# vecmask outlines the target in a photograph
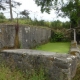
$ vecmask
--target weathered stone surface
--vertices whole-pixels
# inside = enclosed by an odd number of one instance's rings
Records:
[[[24,26],[20,25],[19,28],[19,33],[18,34],[19,36],[20,48],[32,48],[41,44],[48,42],[49,38],[50,40],[51,34],[51,30],[48,28],[44,28],[38,27],[40,28],[36,27]],[[0,48],[7,47],[5,48],[10,47],[14,47],[15,35],[15,25],[0,25]]]
[[[80,50],[78,46],[76,41],[72,41],[71,44],[71,46],[69,54],[74,55],[72,59],[73,60],[72,65],[71,72],[73,78],[75,76],[77,67],[80,67],[78,66],[80,63]],[[77,63],[77,65],[74,64]],[[75,59],[76,56],[76,61]],[[75,71],[74,69],[75,67]],[[73,72],[73,70],[74,70],[74,71]]]
[[[15,34],[15,27],[12,25],[0,25],[0,48],[5,47],[10,47],[8,46],[13,47],[14,46],[14,42]]]
[[[7,64],[12,66],[16,65],[15,66],[19,68],[25,72],[29,72],[30,73],[35,70],[40,70],[38,69],[43,68],[45,70],[45,74],[49,77],[49,80],[71,80],[74,75],[74,73],[76,70],[77,61],[77,57],[69,54],[60,54],[49,52],[41,51],[26,49],[17,49],[13,50],[5,50],[0,53],[0,59],[1,59],[0,61],[4,61],[2,60],[6,61]]]
[[[80,57],[80,50],[77,44],[77,42],[72,41],[71,44],[70,52],[69,53],[78,57],[79,59]]]
[[[26,48],[32,48],[41,44],[48,42],[51,36],[51,30],[48,28],[43,28],[33,27],[27,26],[29,27],[24,26],[20,27],[20,30],[23,30],[21,32],[23,33],[19,33],[23,36],[20,38],[20,42],[23,49]]]
[[[71,44],[71,48],[77,48],[77,41],[72,41]]]

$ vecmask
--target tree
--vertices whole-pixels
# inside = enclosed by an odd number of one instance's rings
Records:
[[[0,19],[5,19],[5,17],[3,13],[0,13]]]
[[[44,12],[44,11],[48,13],[50,13],[51,8],[52,9],[56,10],[56,13],[58,13],[58,16],[64,17],[67,16],[70,20],[73,27],[79,26],[80,28],[80,0],[66,0],[68,1],[62,0],[35,0],[35,3],[39,6],[41,6],[41,11]]]
[[[12,21],[13,19],[12,8],[16,8],[16,6],[20,6],[21,4],[22,3],[16,2],[13,0],[0,0],[0,9],[5,10],[10,9],[10,16]]]
[[[5,8],[2,3],[4,3],[3,0],[0,0],[0,10],[3,9],[1,10],[5,10]]]
[[[29,11],[25,10],[21,11],[20,13],[23,17],[24,18],[30,19],[29,18]]]

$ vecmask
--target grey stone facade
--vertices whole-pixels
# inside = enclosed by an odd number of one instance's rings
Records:
[[[19,31],[18,36],[19,34],[19,39],[20,47],[23,48],[32,48],[39,45],[40,44],[46,43],[50,38],[51,36],[51,30],[48,28],[35,27],[27,26],[20,25],[19,27]],[[15,25],[0,25],[0,48],[7,47],[14,47],[15,32]]]
[[[15,27],[12,25],[0,25],[0,48],[5,47],[9,47],[10,45],[10,47],[14,46],[14,42],[15,34]]]
[[[19,35],[22,35],[21,40],[20,38],[22,48],[32,48],[39,45],[40,44],[42,44],[48,42],[51,36],[51,30],[48,28],[41,28],[35,27],[31,27],[27,26],[29,27],[24,26],[22,27],[20,27],[20,32],[22,29],[22,33]]]

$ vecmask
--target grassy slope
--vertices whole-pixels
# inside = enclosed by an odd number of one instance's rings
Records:
[[[41,50],[53,52],[66,53],[68,53],[70,45],[70,43],[68,42],[57,42],[53,43],[49,43],[39,46],[35,49],[40,50]]]

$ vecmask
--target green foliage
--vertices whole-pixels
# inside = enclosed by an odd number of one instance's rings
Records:
[[[0,13],[0,19],[5,19],[5,17],[3,13]]]
[[[63,41],[64,37],[63,33],[61,32],[57,32],[53,34],[51,38],[51,42],[59,42]]]
[[[35,0],[35,3],[39,6],[41,6],[41,11],[44,12],[44,11],[48,13],[51,12],[49,11],[53,9],[57,11],[56,12],[58,15],[59,16],[63,17],[68,16],[66,17],[70,18],[71,23],[72,27],[80,26],[80,0],[66,0],[68,1],[62,0]]]
[[[6,22],[6,18],[3,13],[0,13],[0,23],[2,23]]]
[[[22,17],[18,19],[19,24],[28,25],[39,26],[46,27],[50,27],[52,29],[59,29],[66,28],[70,28],[70,22],[62,22],[58,20],[57,21],[53,21],[49,22],[49,21],[40,20],[34,19],[36,20],[32,20],[29,18],[24,18]],[[10,20],[6,19],[0,19],[0,23],[11,24],[16,24],[17,23],[17,19],[15,19],[11,22]]]
[[[24,18],[29,19],[29,11],[25,10],[21,11],[20,14],[22,15],[22,19],[23,17],[24,19],[26,19]]]
[[[59,20],[51,22],[51,28],[54,28],[56,29],[59,28],[57,29],[62,28],[64,27],[62,25],[64,24],[60,21]]]
[[[0,23],[3,23],[7,21],[4,19],[0,19]]]
[[[5,10],[9,8],[8,6],[10,5],[10,0],[1,0],[0,3],[0,9]],[[12,0],[11,1],[11,7],[17,8],[14,6],[20,6],[21,4],[22,3]]]
[[[69,17],[71,22],[72,27],[74,27],[78,26],[80,18],[79,14],[80,12],[80,8],[79,10],[80,7],[79,2],[80,4],[79,0],[73,0],[71,1],[72,0],[68,1],[67,5],[66,3],[64,7],[63,6],[61,10],[62,10],[63,13],[64,11],[64,17],[65,15]]]
[[[53,32],[53,29],[51,33],[51,37],[50,41],[53,42],[67,42],[71,40],[67,39],[70,37],[66,37],[66,33],[65,35],[66,32],[63,28],[63,30],[56,29],[58,30],[54,30]],[[64,30],[65,32],[63,32]]]
[[[40,69],[39,73],[38,71],[38,75],[36,71],[31,74],[33,75],[28,74],[30,73],[25,73],[19,70],[14,68],[15,69],[9,69],[11,68],[5,65],[6,64],[1,63],[0,66],[0,80],[46,80],[46,76],[45,78],[43,69]],[[13,66],[13,65],[12,64],[12,66]]]
[[[57,21],[53,21],[49,22],[49,21],[40,20],[38,21],[35,17],[35,20],[27,19],[19,19],[19,23],[22,24],[27,24],[37,26],[49,27],[53,29],[59,29],[66,28],[70,28],[70,22],[62,22],[58,20]]]
[[[19,71],[15,71],[17,70],[12,71],[9,69],[10,68],[2,64],[0,64],[0,80],[25,80],[23,74]]]
[[[50,0],[35,0],[35,1],[39,7],[41,4],[41,11],[44,12],[44,10],[48,13],[49,13],[52,5],[52,1]]]
[[[63,28],[69,29],[71,26],[70,22],[66,21],[68,22],[63,22],[62,25]]]
[[[37,72],[34,72],[34,73],[30,79],[31,80],[45,80],[47,78],[44,76],[44,72],[43,69],[40,69],[39,73],[37,75]]]
[[[21,19],[20,17],[19,22],[21,24],[27,24],[31,25],[38,26],[50,27],[50,22],[42,20],[38,21],[35,17],[35,20],[27,19]]]

